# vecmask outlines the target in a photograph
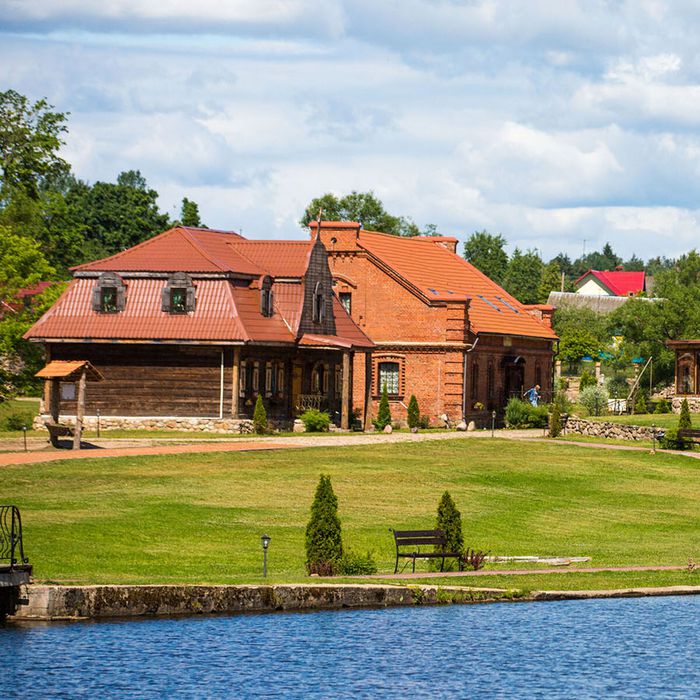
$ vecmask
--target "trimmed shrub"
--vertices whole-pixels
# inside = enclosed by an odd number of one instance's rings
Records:
[[[373,422],[374,427],[378,430],[383,430],[388,425],[392,424],[392,418],[389,403],[386,383],[383,387],[377,417]]]
[[[531,404],[514,397],[507,402],[504,418],[507,428],[517,428],[527,426],[530,414]]]
[[[422,414],[419,419],[419,423],[418,427],[421,429],[430,429],[431,427],[431,420],[429,415],[428,415]]]
[[[596,386],[586,388],[579,396],[579,403],[588,411],[590,415],[599,416],[604,414],[607,410],[608,395],[603,387]]]
[[[253,418],[254,429],[257,434],[264,434],[268,432],[268,423],[266,411],[263,403],[262,396],[258,395],[254,409]]]
[[[0,420],[0,430],[7,431],[21,431],[23,427],[27,426],[27,429],[31,429],[33,424],[33,416],[31,412],[12,411],[1,417]]]
[[[328,431],[330,423],[330,417],[328,413],[319,411],[318,409],[307,409],[300,417],[300,419],[304,424],[306,432],[324,432]]]
[[[306,559],[306,569],[309,574],[313,573],[332,576],[336,572],[343,553],[342,544],[341,524],[338,514],[338,499],[334,493],[329,475],[321,474],[312,505],[310,519],[307,525],[305,537]]]
[[[337,570],[338,575],[355,576],[372,575],[377,573],[378,569],[377,565],[370,551],[365,554],[361,554],[353,551],[348,551],[343,554],[338,563]]]
[[[407,412],[407,422],[409,428],[418,428],[420,423],[420,415],[419,406],[416,397],[412,394],[409,401]]]
[[[644,392],[640,391],[638,395],[635,403],[634,410],[635,414],[646,414],[648,409],[647,404],[646,396]]]
[[[686,398],[684,398],[681,404],[678,425],[678,429],[681,430],[692,429],[692,424],[688,402]]]
[[[529,406],[529,415],[527,425],[528,427],[537,428],[544,428],[548,426],[549,416],[549,407],[545,404],[534,406]]]
[[[666,430],[665,434],[659,441],[660,446],[665,449],[687,450],[692,448],[692,441],[679,435],[679,428],[673,428]]]
[[[553,438],[560,437],[562,430],[562,425],[561,414],[558,403],[556,400],[552,405],[552,409],[549,418],[549,437]]]
[[[587,368],[582,371],[580,376],[580,380],[579,389],[582,390],[590,386],[597,386],[597,381],[593,372]]]
[[[654,414],[666,414],[671,412],[671,408],[668,400],[664,399],[661,399],[656,402],[654,409]]]
[[[464,551],[464,540],[462,526],[461,514],[448,491],[445,491],[438,505],[435,528],[443,531],[446,539],[445,550],[454,553],[462,554]],[[435,559],[430,561],[434,569],[440,566],[440,560]],[[453,561],[445,560],[445,570],[449,570],[454,563]],[[435,550],[440,552],[440,548],[436,546]]]

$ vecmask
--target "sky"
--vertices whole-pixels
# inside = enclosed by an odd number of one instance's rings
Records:
[[[440,233],[464,240],[477,229],[502,234],[512,248],[537,249],[546,259],[562,251],[574,258],[610,242],[622,257],[677,256],[700,243],[700,3],[695,0],[167,0],[0,0],[0,90],[15,89],[34,100],[44,97],[59,111],[71,112],[64,154],[81,180],[113,182],[122,170],[139,169],[160,195],[161,208],[176,219],[183,196],[196,201],[207,226],[240,231],[249,238],[300,238],[306,234],[297,223],[310,199],[326,192],[374,191],[391,214],[410,216],[420,227],[433,223]]]

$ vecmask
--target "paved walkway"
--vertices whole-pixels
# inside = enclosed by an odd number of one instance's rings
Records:
[[[405,443],[491,437],[489,431],[469,432],[434,432],[378,434],[368,433],[337,435],[312,435],[300,434],[294,437],[248,438],[214,438],[210,439],[196,438],[187,443],[185,438],[160,438],[90,439],[91,448],[78,451],[48,449],[37,451],[33,444],[34,451],[0,453],[0,467],[5,466],[36,463],[70,459],[87,459],[126,456],[195,453],[235,452],[359,445]],[[496,438],[540,442],[550,445],[572,445],[590,448],[645,452],[650,452],[649,446],[623,445],[577,441],[555,441],[542,436],[542,431],[538,429],[532,430],[498,430],[495,434]],[[665,450],[664,453],[676,454],[699,459],[700,452],[685,452]]]

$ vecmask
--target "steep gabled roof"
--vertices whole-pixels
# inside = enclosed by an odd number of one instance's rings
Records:
[[[575,285],[578,289],[584,281],[589,275],[595,278],[615,296],[627,296],[640,293],[645,290],[645,273],[642,271],[599,271],[590,269],[575,281]]]
[[[314,241],[307,240],[299,241],[275,240],[248,240],[243,238],[227,242],[228,247],[257,267],[257,268],[274,277],[291,278],[300,278],[305,275]]]
[[[358,245],[400,276],[430,301],[454,301],[470,299],[469,316],[472,330],[476,333],[492,333],[550,339],[556,339],[556,335],[550,327],[530,314],[523,305],[475,267],[462,258],[429,237],[401,238],[383,233],[361,230],[359,234]]]

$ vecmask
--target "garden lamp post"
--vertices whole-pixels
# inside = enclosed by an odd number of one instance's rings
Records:
[[[491,415],[492,419],[491,432],[491,436],[493,439],[494,435],[495,427],[496,414],[496,410],[492,410],[492,414]]]
[[[261,540],[263,551],[263,577],[267,577],[267,552],[271,538],[268,534],[264,534],[261,536]]]

